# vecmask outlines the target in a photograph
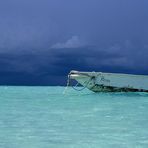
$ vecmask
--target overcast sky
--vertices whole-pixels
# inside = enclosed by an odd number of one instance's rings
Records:
[[[140,74],[148,74],[147,66],[148,62],[148,0],[0,0],[0,84],[7,85],[65,85],[67,73],[72,69],[84,71],[95,71],[116,72]]]

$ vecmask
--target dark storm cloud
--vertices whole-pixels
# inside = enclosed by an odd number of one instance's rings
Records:
[[[66,84],[66,77],[70,70],[74,69],[75,70],[98,71],[118,72],[133,73],[146,74],[147,70],[146,72],[146,68],[141,66],[141,62],[137,61],[140,59],[133,61],[133,57],[129,56],[131,62],[129,63],[126,58],[127,58],[126,54],[121,54],[110,52],[112,53],[97,50],[96,47],[82,47],[80,48],[70,48],[72,49],[67,48],[66,50],[71,52],[61,52],[65,49],[58,48],[56,49],[51,53],[52,49],[44,51],[31,54],[30,53],[20,54],[21,53],[12,55],[7,53],[5,54],[0,54],[0,63],[1,71],[0,69],[1,77],[1,84],[5,82],[5,84],[18,85],[53,85],[57,84],[59,85]],[[137,67],[141,67],[140,71],[137,71]]]
[[[148,52],[148,4],[147,0],[140,1],[138,0],[124,0],[126,1],[118,0],[74,0],[76,1],[70,0],[25,0],[1,0],[0,3],[0,84],[14,84],[33,85],[64,84],[67,74],[71,69],[93,71],[100,71],[117,72],[147,74]]]

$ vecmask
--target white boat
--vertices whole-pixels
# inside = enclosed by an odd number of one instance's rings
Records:
[[[148,92],[148,76],[142,75],[123,74],[117,73],[112,73],[94,72],[86,72],[74,71],[72,70],[69,74],[69,79],[68,83],[70,83],[70,80],[73,79],[77,81],[79,83],[85,88],[87,88],[95,92]]]

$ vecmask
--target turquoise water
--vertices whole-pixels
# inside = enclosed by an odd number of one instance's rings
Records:
[[[69,89],[63,95],[64,87],[0,87],[0,148],[129,148],[148,148],[148,94],[144,93],[96,93],[86,90],[79,92]]]

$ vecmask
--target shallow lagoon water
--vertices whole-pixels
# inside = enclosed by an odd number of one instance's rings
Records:
[[[88,90],[86,90],[79,92],[75,91],[70,88],[63,94],[65,87],[23,87],[1,86],[0,89],[0,147],[3,148],[148,148],[148,93],[94,93]]]

